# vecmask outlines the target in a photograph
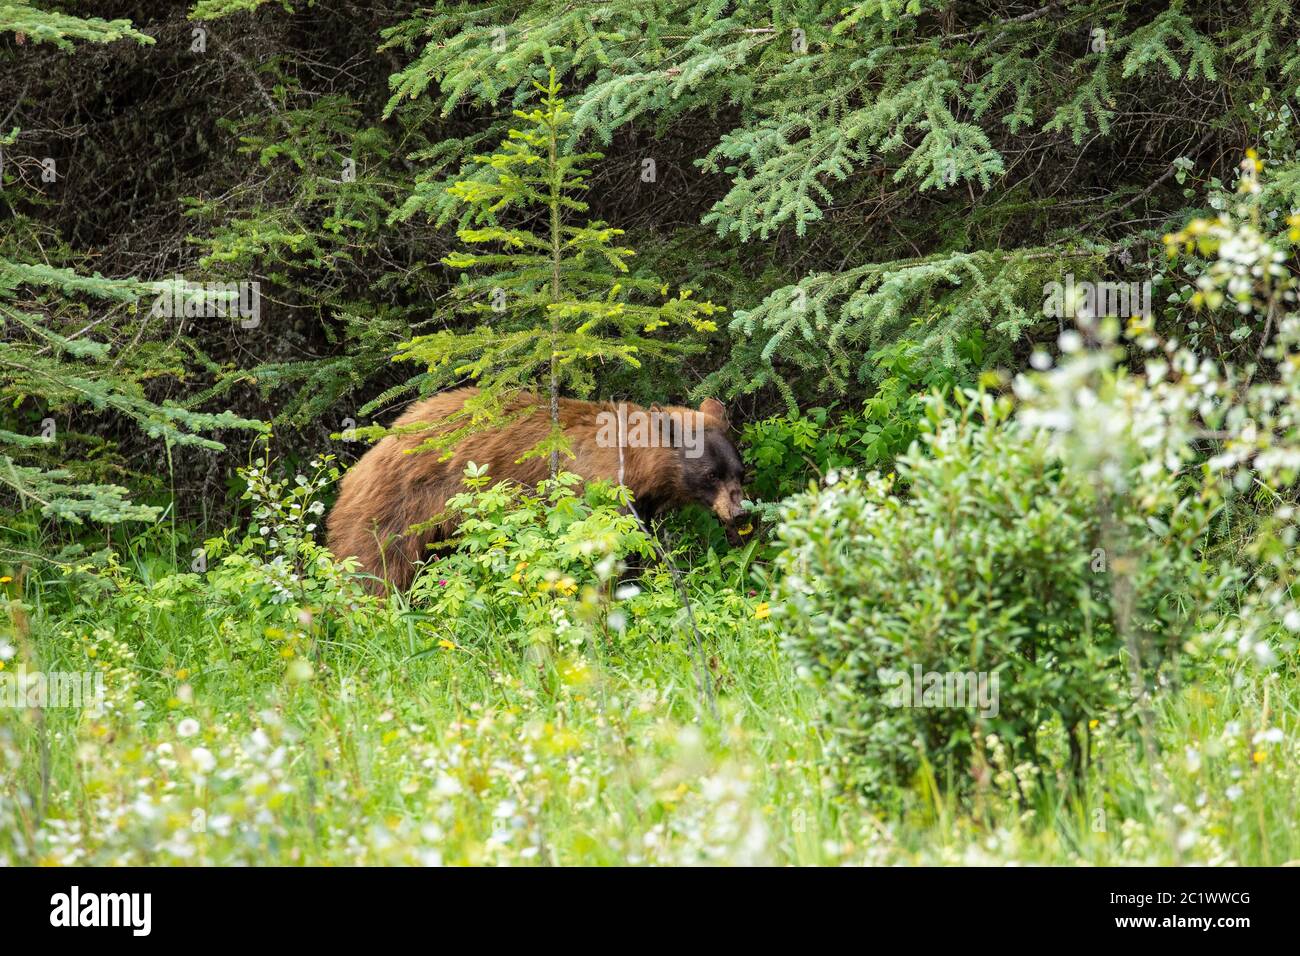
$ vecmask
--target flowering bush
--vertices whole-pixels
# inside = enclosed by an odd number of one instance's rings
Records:
[[[1205,577],[1189,549],[1211,516],[1205,509],[1187,509],[1169,517],[1158,535],[1147,526],[1167,500],[1157,495],[1140,503],[1108,497],[1089,472],[1054,454],[1046,435],[1013,420],[1011,400],[970,390],[951,404],[933,398],[920,443],[898,462],[898,476],[839,477],[784,504],[779,535],[786,549],[777,560],[787,647],[801,673],[822,687],[824,722],[848,784],[880,798],[927,766],[960,791],[988,774],[987,736],[996,735],[1017,759],[1036,761],[1047,749],[1037,731],[1049,716],[1056,715],[1078,760],[1087,721],[1132,703],[1120,656],[1127,629],[1163,636],[1146,654],[1156,664],[1218,589],[1219,580]],[[945,686],[961,690],[960,700],[940,692]]]
[[[354,601],[358,593],[348,577],[351,565],[336,565],[330,552],[318,538],[326,508],[322,495],[339,478],[338,468],[332,465],[333,456],[324,455],[310,461],[310,474],[297,473],[292,480],[274,477],[270,460],[265,456],[238,473],[247,485],[241,498],[252,502],[252,513],[245,536],[232,550],[229,535],[206,542],[200,558],[203,566],[220,558],[220,573],[213,576],[210,583],[235,595],[250,592],[256,599],[298,610],[319,602]]]

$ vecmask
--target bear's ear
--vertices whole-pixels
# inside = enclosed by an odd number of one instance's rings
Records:
[[[728,420],[725,406],[719,401],[713,398],[709,398],[704,400],[698,410],[705,415],[717,419],[725,424]]]

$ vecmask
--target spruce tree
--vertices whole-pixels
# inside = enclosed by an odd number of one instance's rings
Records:
[[[14,215],[0,242],[0,398],[5,415],[0,420],[0,503],[36,508],[43,516],[81,524],[83,518],[106,523],[154,518],[160,509],[132,502],[129,490],[116,484],[92,480],[60,441],[59,415],[74,406],[113,413],[171,446],[190,445],[221,450],[224,446],[203,434],[221,428],[257,429],[262,424],[227,412],[209,413],[171,402],[155,402],[147,396],[144,381],[174,372],[181,361],[176,350],[152,348],[149,309],[137,305],[161,294],[180,294],[172,283],[110,278],[46,264],[39,248],[27,248],[33,230],[24,217]],[[62,50],[72,50],[74,40],[108,44],[125,38],[149,45],[155,41],[123,20],[88,19],[37,9],[26,3],[0,5],[0,33],[12,33],[24,44],[50,43]],[[9,183],[0,178],[0,196],[12,210]],[[0,149],[12,145],[18,134],[0,135]]]
[[[193,446],[222,451],[223,444],[203,434],[220,429],[260,429],[262,423],[227,412],[205,412],[172,402],[155,402],[146,395],[145,380],[169,372],[176,356],[138,346],[131,362],[91,332],[100,323],[142,337],[153,318],[137,302],[182,293],[171,283],[87,276],[70,269],[11,262],[0,257],[0,393],[7,411],[32,405],[40,409],[42,428],[27,432],[0,424],[0,489],[22,506],[36,506],[44,516],[80,523],[83,518],[106,523],[154,518],[159,509],[132,503],[128,490],[118,485],[84,480],[68,467],[68,447],[59,445],[58,415],[75,406],[112,413],[171,446]],[[87,310],[99,316],[86,321]]]
[[[573,134],[607,144],[645,141],[646,135],[683,142],[678,173],[701,173],[717,191],[694,227],[680,227],[674,241],[738,261],[762,282],[746,287],[734,269],[732,348],[696,391],[730,396],[773,387],[793,406],[795,394],[818,401],[869,390],[883,372],[872,356],[907,340],[948,368],[960,364],[960,344],[976,331],[987,335],[990,361],[1008,363],[1026,339],[1052,340],[1060,329],[1043,315],[1042,287],[1071,273],[1082,279],[1162,277],[1159,236],[1187,218],[1250,146],[1259,147],[1280,188],[1300,197],[1293,104],[1283,89],[1300,68],[1300,24],[1287,0],[1228,5],[1182,0],[980,3],[813,0],[637,0],[592,6],[518,0],[495,5],[455,4],[419,10],[387,32],[389,47],[411,53],[408,66],[392,77],[388,113],[442,116],[519,100],[540,61],[555,65],[569,80]],[[1214,348],[1253,347],[1218,334]]]
[[[591,367],[612,362],[639,368],[646,359],[661,359],[686,347],[651,334],[680,325],[702,333],[717,329],[711,317],[724,310],[710,302],[695,300],[687,288],[672,296],[667,286],[653,278],[631,275],[628,264],[635,251],[620,243],[623,231],[600,221],[579,219],[586,212],[587,164],[601,155],[566,150],[574,116],[566,107],[553,69],[545,83],[534,83],[539,99],[533,110],[513,112],[517,122],[492,153],[474,157],[469,171],[446,190],[464,209],[467,225],[457,232],[465,247],[441,260],[462,275],[453,290],[453,311],[478,319],[471,328],[452,327],[405,342],[396,359],[423,362],[429,369],[420,386],[427,392],[467,378],[480,388],[452,430],[426,442],[427,447],[444,449],[468,432],[499,421],[506,403],[520,393],[538,389],[547,395],[552,426],[549,437],[524,457],[548,455],[553,475],[567,446],[559,422],[559,398],[564,391],[587,395],[596,387]]]

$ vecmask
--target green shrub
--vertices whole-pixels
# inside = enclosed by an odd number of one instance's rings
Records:
[[[915,441],[923,421],[928,394],[973,384],[983,358],[983,337],[977,332],[962,338],[958,351],[962,363],[957,368],[929,363],[922,346],[908,338],[869,354],[868,363],[875,378],[873,392],[859,410],[814,406],[789,415],[777,415],[744,425],[741,447],[752,474],[748,489],[756,501],[754,509],[765,522],[776,517],[776,502],[806,487],[810,479],[819,478],[831,470],[886,468]]]
[[[1165,506],[1176,498],[1172,488],[1136,497],[1138,504],[1103,497],[1089,473],[1054,457],[1047,435],[1011,420],[1012,402],[981,392],[965,392],[952,407],[934,398],[919,440],[899,462],[898,476],[828,476],[826,486],[789,499],[782,508],[776,619],[786,622],[785,644],[799,671],[821,689],[822,719],[841,782],[878,797],[910,782],[927,765],[960,791],[985,774],[988,746],[1007,747],[1015,760],[1043,766],[1038,729],[1055,714],[1070,733],[1076,758],[1082,756],[1080,729],[1090,720],[1133,703],[1122,660],[1128,634],[1148,650],[1143,656],[1152,665],[1165,657],[1218,580],[1197,574],[1192,544],[1209,519],[1205,509]],[[931,674],[951,689],[947,698],[935,697]]]
[[[627,492],[600,481],[582,485],[580,477],[566,472],[539,484],[535,493],[510,482],[493,483],[485,468],[471,464],[466,471],[467,491],[448,500],[448,511],[460,519],[454,547],[428,563],[413,585],[410,599],[437,620],[449,625],[440,639],[458,644],[478,631],[517,642],[538,653],[557,648],[575,649],[598,634],[606,636],[623,626],[626,618],[616,613],[611,623],[609,596],[630,555],[652,556],[651,542],[626,508]]]

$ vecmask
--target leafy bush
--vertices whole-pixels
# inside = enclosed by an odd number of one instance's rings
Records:
[[[777,560],[787,647],[801,673],[822,688],[822,717],[843,782],[877,796],[911,781],[919,769],[932,766],[961,790],[988,770],[986,747],[995,739],[1018,759],[1041,764],[1039,726],[1056,714],[1077,758],[1083,756],[1080,729],[1086,722],[1135,703],[1121,660],[1127,637],[1139,642],[1148,631],[1164,639],[1143,656],[1152,664],[1168,657],[1197,611],[1217,592],[1219,577],[1200,574],[1192,546],[1213,512],[1184,502],[1171,510],[1175,489],[1154,479],[1140,501],[1115,501],[1101,492],[1090,473],[1054,456],[1046,434],[1011,420],[1012,401],[972,391],[959,394],[955,407],[933,398],[919,443],[899,461],[898,477],[828,476],[826,485],[786,501],[778,534],[785,549]],[[951,686],[947,698],[931,696],[937,679]],[[1152,533],[1157,512],[1165,514],[1158,533]]]
[[[620,614],[610,620],[608,598],[628,556],[647,558],[654,554],[649,539],[626,508],[628,493],[601,481],[581,486],[579,476],[566,472],[539,484],[535,493],[509,481],[494,484],[485,467],[469,464],[465,479],[468,490],[448,500],[448,511],[460,519],[454,547],[428,564],[412,587],[411,602],[427,610],[432,620],[444,622],[441,641],[458,644],[475,631],[517,641],[537,652],[560,645],[575,649],[599,633],[607,637],[626,620]]]
[[[833,469],[886,467],[917,438],[923,420],[927,395],[936,390],[946,392],[959,385],[972,385],[983,360],[983,336],[975,332],[961,340],[958,351],[962,363],[957,367],[931,364],[918,342],[906,339],[872,352],[868,357],[877,379],[875,390],[858,412],[817,406],[789,415],[778,415],[745,425],[742,438],[743,453],[754,474],[749,490],[762,502],[775,502],[806,487],[810,479],[820,478]],[[776,514],[774,506],[759,506],[760,516],[770,521]]]

